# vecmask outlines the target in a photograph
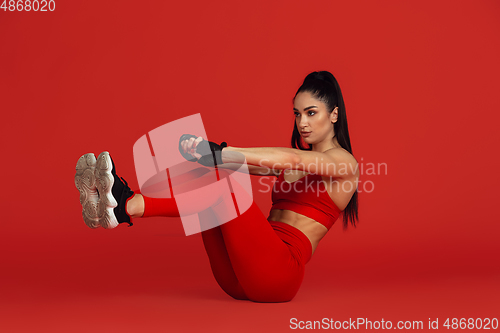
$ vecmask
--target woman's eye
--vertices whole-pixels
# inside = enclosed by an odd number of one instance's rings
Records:
[[[313,111],[308,111],[308,114],[311,116],[315,114],[317,112]],[[299,114],[300,116],[300,114],[296,112],[295,115],[296,118]]]

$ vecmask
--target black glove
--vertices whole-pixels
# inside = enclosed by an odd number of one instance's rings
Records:
[[[227,147],[227,143],[223,142],[219,145],[215,143],[208,141],[204,140],[199,143],[196,147],[196,153],[197,153],[203,156],[198,160],[194,157],[188,153],[184,153],[181,143],[182,141],[187,140],[191,138],[197,138],[197,136],[189,134],[184,134],[180,137],[179,144],[179,150],[182,156],[187,160],[193,162],[197,162],[205,166],[212,167],[218,165],[223,164],[221,153],[223,148]]]

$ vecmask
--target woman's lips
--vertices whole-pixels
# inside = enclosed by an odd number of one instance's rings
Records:
[[[312,132],[301,132],[302,136],[305,137],[309,136],[311,133]]]

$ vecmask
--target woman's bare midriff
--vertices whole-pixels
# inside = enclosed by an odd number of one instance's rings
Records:
[[[305,234],[310,241],[312,246],[312,254],[318,245],[319,241],[325,236],[328,230],[325,226],[308,217],[289,210],[277,209],[272,209],[268,218],[268,221],[273,221],[282,222],[292,226],[298,229]]]
[[[302,231],[310,240],[312,247],[312,254],[317,247],[319,242],[326,234],[328,230],[324,225],[308,217],[290,210],[276,209],[271,209],[271,211],[268,220],[282,222],[290,225]],[[342,210],[347,206],[348,202],[344,196],[338,194],[342,192],[337,188],[343,184],[341,183],[332,181],[330,177],[323,176],[322,178],[327,192],[338,207]],[[295,181],[298,181],[307,175],[306,172],[295,170],[288,170],[283,174],[283,179],[292,185]]]

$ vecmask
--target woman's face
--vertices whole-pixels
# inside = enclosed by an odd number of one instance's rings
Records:
[[[296,119],[296,125],[304,141],[309,144],[315,144],[330,140],[334,135],[333,125],[337,120],[338,112],[336,107],[329,115],[326,105],[321,101],[312,96],[310,92],[299,92],[294,99],[294,112]]]

